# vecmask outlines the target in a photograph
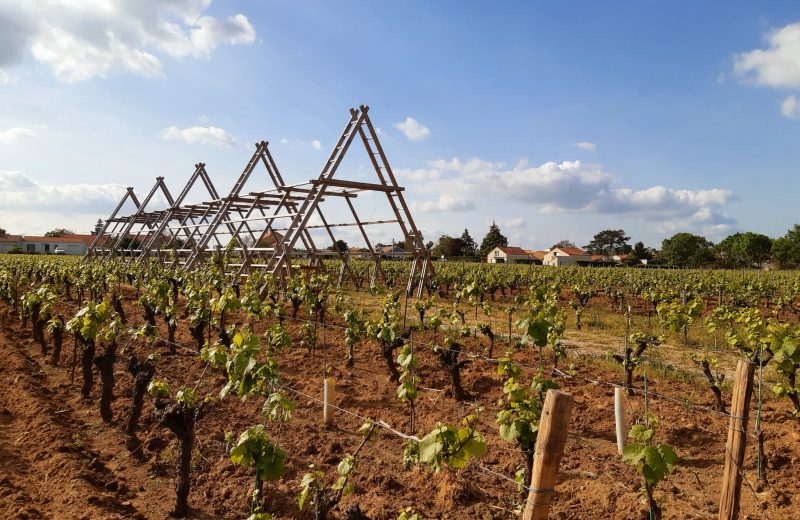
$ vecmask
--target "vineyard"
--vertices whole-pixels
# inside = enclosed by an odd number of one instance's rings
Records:
[[[331,260],[281,284],[263,272],[231,277],[229,253],[220,250],[194,270],[114,260],[3,256],[0,260],[0,391],[0,508],[7,518],[282,518],[349,519],[520,518],[533,502],[551,518],[719,518],[721,506],[741,518],[787,519],[800,517],[800,382],[800,276],[794,272],[614,269],[438,263],[421,296],[410,295],[411,261],[382,261],[383,281],[376,285],[372,262],[350,260],[351,276],[340,284],[340,264]],[[565,434],[550,486],[540,479],[548,437]],[[555,396],[569,396],[566,428],[550,429]],[[721,505],[720,493],[733,488],[735,506]]]

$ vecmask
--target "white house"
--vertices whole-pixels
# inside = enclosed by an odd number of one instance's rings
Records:
[[[8,253],[12,249],[19,247],[22,247],[22,236],[18,235],[0,235],[0,253]]]
[[[6,235],[0,236],[0,253],[7,253],[12,249],[19,248],[25,253],[54,254],[57,249],[67,255],[83,255],[91,244],[96,235],[73,234],[55,237],[39,236]]]
[[[533,263],[534,260],[531,254],[519,247],[503,247],[499,246],[490,251],[487,256],[487,263],[493,263],[498,264],[502,263],[509,264],[526,264]]]
[[[26,253],[38,253],[43,254],[50,253],[54,253],[56,248],[62,249],[66,255],[83,255],[91,244],[96,235],[73,234],[55,237],[39,236],[23,236],[21,246]]]
[[[580,262],[588,262],[592,261],[592,256],[580,248],[574,247],[557,247],[552,249],[543,257],[543,264],[553,266],[561,266],[576,265]]]

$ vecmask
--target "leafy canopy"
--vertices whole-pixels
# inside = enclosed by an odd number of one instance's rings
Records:
[[[496,223],[493,222],[486,235],[483,239],[479,251],[479,256],[485,257],[488,253],[496,247],[503,247],[508,246],[508,240],[502,233],[499,227]]]

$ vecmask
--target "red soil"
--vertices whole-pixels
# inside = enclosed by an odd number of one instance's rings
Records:
[[[145,448],[135,454],[126,449],[124,427],[130,403],[132,380],[125,369],[127,354],[118,355],[113,422],[106,426],[99,416],[99,382],[88,401],[79,397],[80,368],[71,385],[72,341],[66,341],[60,366],[50,367],[29,334],[8,308],[0,307],[0,508],[2,518],[103,519],[129,518],[166,519],[174,503],[173,472],[178,450],[173,434],[155,424],[151,399],[146,402],[139,433]],[[475,400],[457,404],[450,395],[448,378],[429,350],[418,348],[423,390],[417,403],[417,434],[425,434],[439,421],[456,424],[467,414],[478,413],[478,429],[488,439],[489,454],[462,471],[433,474],[426,468],[403,469],[401,439],[387,432],[361,450],[354,477],[355,495],[346,497],[332,515],[338,519],[346,506],[357,501],[371,519],[395,519],[400,508],[411,505],[426,518],[518,519],[519,494],[514,485],[485,470],[512,476],[523,459],[517,447],[500,440],[494,420],[503,385],[492,363],[477,359],[463,370],[463,385]],[[569,359],[577,371],[576,378],[558,380],[576,401],[550,518],[571,519],[600,518],[643,519],[638,491],[642,478],[617,455],[613,419],[613,388],[587,383],[584,377],[617,383],[621,374],[598,366],[595,358]],[[728,421],[727,417],[652,397],[649,410],[661,418],[656,439],[674,446],[682,462],[656,490],[666,518],[716,518]],[[360,415],[381,419],[401,431],[408,430],[407,407],[395,398],[396,384],[388,380],[386,368],[376,345],[363,341],[357,351],[355,369],[346,368],[341,330],[327,329],[322,347],[311,355],[296,345],[278,357],[287,386],[321,399],[323,366],[329,365],[338,385],[338,405]],[[197,446],[190,499],[194,518],[245,519],[253,474],[231,463],[226,451],[225,431],[237,433],[261,421],[257,399],[241,402],[235,396],[206,405],[197,425]],[[298,512],[296,498],[301,477],[312,463],[331,477],[340,458],[358,447],[360,419],[337,412],[335,429],[323,430],[320,403],[295,395],[297,409],[290,424],[268,424],[271,438],[288,453],[287,472],[281,480],[265,484],[266,509],[277,518],[314,518],[308,508]],[[800,519],[800,430],[787,402],[769,399],[764,407],[769,484],[758,490],[743,487],[741,518]],[[196,383],[205,369],[197,354],[181,349],[177,355],[164,354],[157,364],[156,379],[168,380],[173,388]],[[710,404],[710,393],[703,385],[650,379],[650,390],[681,399],[688,396],[695,403]],[[219,371],[208,367],[197,390],[203,395],[216,395],[226,381]],[[750,435],[745,470],[747,481],[755,483],[755,446]],[[155,350],[166,353],[166,346],[147,348],[137,342],[126,349],[143,355]],[[643,403],[640,395],[629,398],[632,414],[642,416]],[[141,310],[125,303],[129,320],[141,322]],[[179,326],[178,343],[192,345],[184,324]],[[533,353],[517,352],[518,360],[534,365]],[[468,340],[467,351],[479,351],[479,339]],[[63,304],[65,316],[72,316],[76,307]],[[414,339],[430,341],[430,336],[418,334]]]

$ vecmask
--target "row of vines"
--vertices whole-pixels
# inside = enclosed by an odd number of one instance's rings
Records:
[[[522,496],[527,495],[545,392],[559,387],[558,379],[572,377],[565,335],[568,318],[580,330],[584,311],[596,298],[625,318],[637,313],[653,317],[661,332],[686,343],[688,327],[698,323],[711,334],[723,333],[723,349],[775,371],[777,379],[770,391],[790,401],[800,422],[797,374],[800,364],[799,275],[792,273],[566,268],[440,263],[424,299],[407,298],[397,289],[406,286],[408,263],[383,262],[386,285],[364,294],[381,302],[373,310],[364,307],[356,293],[336,288],[333,276],[323,272],[292,280],[282,289],[268,275],[254,274],[243,281],[228,278],[225,253],[192,272],[118,262],[77,262],[61,259],[3,258],[0,262],[0,301],[21,320],[52,365],[79,372],[81,396],[91,400],[99,376],[99,415],[111,423],[116,364],[124,362],[134,383],[125,429],[129,450],[139,449],[138,426],[148,398],[158,423],[175,435],[180,447],[175,476],[175,516],[187,515],[196,425],[209,402],[227,399],[258,400],[261,414],[251,426],[226,436],[229,461],[252,472],[252,487],[247,508],[250,520],[271,519],[264,488],[284,475],[288,454],[269,437],[271,424],[291,421],[300,394],[282,380],[279,359],[287,349],[302,348],[312,353],[325,343],[324,334],[337,335],[346,347],[342,362],[351,367],[366,355],[379,358],[409,414],[403,432],[376,418],[365,418],[358,447],[341,458],[333,475],[313,467],[297,482],[297,507],[312,509],[316,519],[330,518],[352,486],[349,480],[358,469],[359,455],[379,431],[401,437],[404,464],[428,466],[431,471],[458,471],[472,464],[491,472],[480,461],[487,452],[487,435],[496,435],[519,451],[519,470],[511,477]],[[448,396],[458,402],[472,399],[460,380],[463,368],[477,359],[490,362],[503,382],[503,399],[495,418],[496,432],[480,431],[472,414],[455,424],[439,423],[430,431],[418,431],[414,408],[423,384],[419,371],[420,351],[430,352],[449,382]],[[622,458],[641,473],[642,497],[654,519],[662,515],[653,491],[680,460],[670,445],[656,443],[657,418],[645,413],[632,428]],[[225,384],[213,394],[201,395],[200,381],[181,387],[159,376],[159,354],[136,358],[130,344],[161,345],[171,354],[191,349],[206,372],[224,374]],[[619,366],[619,384],[632,394],[639,391],[634,376],[646,354],[667,340],[663,334],[631,326],[625,330],[624,347],[612,356]],[[728,409],[723,390],[725,375],[714,353],[695,348],[692,355],[709,389],[709,409],[723,414]],[[369,263],[351,262],[360,288],[371,276]],[[135,316],[125,315],[124,291],[135,292]],[[367,518],[355,502],[340,514],[347,519]],[[189,331],[194,345],[181,345],[175,340],[179,326]],[[397,519],[422,519],[412,506],[399,511]],[[64,340],[75,341],[70,367]],[[761,458],[769,456],[762,437],[758,439]]]

